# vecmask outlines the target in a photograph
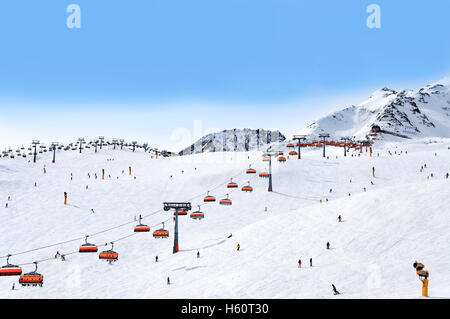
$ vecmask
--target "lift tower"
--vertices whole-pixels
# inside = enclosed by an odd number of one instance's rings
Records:
[[[102,149],[104,138],[104,136],[99,136],[100,144],[100,149]]]
[[[32,143],[34,147],[34,153],[33,162],[36,163],[37,151],[37,145],[41,143],[40,142],[39,140],[33,140]]]
[[[272,161],[272,157],[276,157],[277,155],[277,153],[273,152],[268,152],[268,151],[262,155],[264,156],[262,157],[269,157],[269,179],[268,192],[272,192],[273,191],[272,182],[272,169],[271,165]]]
[[[306,135],[294,135],[293,139],[298,141],[297,145],[298,147],[298,159],[301,159],[301,146],[300,146],[302,141],[306,140]]]
[[[178,236],[178,212],[181,211],[188,211],[192,209],[191,204],[190,202],[164,202],[164,207],[162,208],[166,211],[168,211],[171,209],[175,209],[175,225],[174,234],[175,232],[174,240],[173,253],[177,253],[179,251]]]
[[[319,138],[323,139],[319,142],[323,143],[323,157],[327,156],[325,154],[326,138],[330,137],[330,135],[325,133],[321,134],[319,134]]]
[[[84,138],[80,137],[79,139],[78,137],[79,147],[79,153],[82,153],[82,146],[85,142],[86,143]]]
[[[350,140],[351,142],[351,138],[349,137],[343,137],[340,139],[344,141],[344,155],[345,157],[347,152],[346,147],[346,143],[347,145]]]
[[[55,163],[55,159],[56,147],[57,147],[59,143],[57,142],[52,142],[51,145],[51,147],[53,151],[53,156],[52,163]]]

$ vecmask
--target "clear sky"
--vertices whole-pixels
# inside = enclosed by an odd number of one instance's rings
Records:
[[[450,74],[450,0],[370,0],[159,0],[16,0],[0,2],[0,146],[26,142],[35,137],[46,141],[72,139],[82,136],[90,138],[102,135],[112,138],[132,138],[165,148],[182,147],[176,138],[178,130],[189,130],[194,136],[194,120],[202,120],[203,130],[248,127],[275,128],[289,135],[327,112],[361,102],[373,91],[384,86],[395,88],[413,88],[436,81]],[[81,29],[69,29],[66,24],[68,4],[80,5]],[[368,29],[366,7],[375,3],[381,8],[381,28]]]

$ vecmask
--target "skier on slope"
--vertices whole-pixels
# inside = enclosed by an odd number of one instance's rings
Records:
[[[201,253],[197,252],[197,258],[200,258],[200,254]]]
[[[237,251],[241,250],[240,249],[240,244],[238,242],[237,247]]]
[[[167,277],[167,285],[170,285],[170,279],[171,278]]]
[[[338,222],[339,222],[343,221],[341,219],[341,215],[339,215],[338,218]]]
[[[299,258],[298,263],[298,268],[301,268],[301,261]]]
[[[449,173],[447,171],[446,175],[446,179],[450,178],[449,177]]]
[[[327,249],[331,248],[330,247],[330,243],[328,241],[326,245]]]
[[[158,262],[158,256],[155,257],[155,262]]]
[[[310,258],[310,267],[314,266],[312,264],[312,258]]]
[[[334,285],[333,283],[332,285],[333,292],[335,295],[339,295],[340,293],[340,291],[339,293]]]

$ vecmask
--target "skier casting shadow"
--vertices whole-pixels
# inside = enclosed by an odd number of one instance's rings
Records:
[[[339,295],[340,294],[339,290],[338,292],[334,284],[332,284],[332,287],[334,295]]]

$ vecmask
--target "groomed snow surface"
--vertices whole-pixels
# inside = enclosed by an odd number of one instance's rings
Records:
[[[342,148],[327,147],[328,159],[322,157],[322,149],[302,151],[302,160],[290,155],[285,163],[273,162],[273,193],[267,192],[268,180],[257,175],[269,165],[261,160],[261,152],[241,152],[207,153],[180,157],[152,159],[148,153],[104,148],[97,153],[92,150],[56,152],[56,163],[51,163],[52,152],[40,154],[36,164],[29,158],[0,158],[0,215],[0,256],[11,254],[10,263],[22,265],[23,274],[34,270],[33,261],[49,259],[38,264],[38,272],[44,275],[44,287],[21,287],[17,277],[0,277],[0,298],[421,298],[421,284],[412,265],[415,260],[421,261],[430,272],[429,295],[434,298],[450,298],[450,180],[444,177],[450,170],[450,139],[425,139],[398,143],[374,144],[373,158],[366,152],[352,151],[344,158]],[[179,234],[180,252],[172,255],[174,227],[173,212],[162,211],[163,202],[191,200],[194,212],[199,204],[206,217],[200,221],[180,216]],[[119,253],[119,260],[111,264],[98,258],[98,253],[77,253],[87,234],[89,242],[97,244],[100,252],[111,248],[104,244],[114,241],[114,250]],[[134,217],[145,216],[142,222],[152,227],[150,233],[134,233]],[[170,233],[169,239],[154,239],[151,232],[160,228],[163,220]],[[214,204],[202,202],[207,190],[218,199]],[[228,194],[233,206],[222,206],[217,202]],[[233,191],[225,187],[231,177],[240,187]],[[254,190],[250,193],[242,192],[240,188],[250,182]],[[251,163],[258,173],[251,176],[244,173]],[[26,251],[73,239],[77,240],[42,249]],[[53,258],[57,251],[66,255],[66,261]],[[342,295],[332,295],[332,282]],[[63,203],[63,192],[68,192],[68,206]],[[101,170],[105,168],[105,180],[101,179]],[[6,258],[1,258],[1,265],[6,264]],[[332,249],[325,249],[328,241]],[[375,166],[375,179],[371,176]],[[303,268],[298,268],[299,258]]]

